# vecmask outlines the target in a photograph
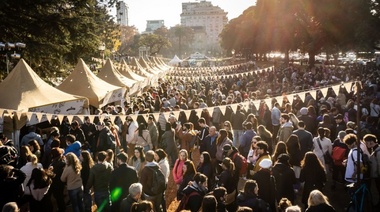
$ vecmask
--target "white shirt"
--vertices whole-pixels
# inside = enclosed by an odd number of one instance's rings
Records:
[[[41,163],[37,163],[37,164],[35,167],[31,162],[27,162],[20,170],[26,174],[26,177],[23,184],[24,186],[24,192],[26,195],[30,195],[30,193],[29,189],[26,189],[26,186],[29,181],[30,180],[33,169],[38,168],[43,168],[42,164]]]
[[[314,138],[313,139],[314,150],[313,151],[319,159],[323,164],[324,166],[326,165],[324,159],[324,153],[328,151],[328,152],[331,156],[332,152],[332,143],[330,139],[325,137],[322,139],[321,140],[319,136]],[[319,138],[321,144],[322,150],[321,149],[319,146],[318,141]]]
[[[345,176],[345,180],[349,182],[356,182],[356,179],[352,179],[352,177],[354,173],[355,167],[355,163],[353,163],[357,161],[357,149],[356,147],[352,149],[351,149],[348,155],[346,169]],[[362,162],[362,155],[360,158],[360,162]],[[361,174],[360,178],[363,179],[363,175]]]

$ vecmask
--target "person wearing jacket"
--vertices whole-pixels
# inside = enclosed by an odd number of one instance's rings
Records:
[[[120,211],[130,211],[133,203],[137,203],[141,198],[142,193],[142,189],[143,187],[141,183],[135,183],[131,184],[128,190],[129,192],[128,196],[122,200],[120,207]]]
[[[68,194],[72,205],[72,210],[75,212],[83,212],[84,210],[83,195],[83,185],[81,175],[80,176],[82,167],[78,158],[75,154],[70,152],[65,156],[66,160],[66,166],[60,178],[62,182],[66,182]]]
[[[41,135],[38,134],[34,131],[36,131],[36,127],[34,126],[29,126],[28,130],[28,134],[24,135],[21,140],[20,145],[21,146],[27,146],[29,142],[29,141],[34,140],[38,141],[38,144],[42,147],[44,144],[43,139],[42,141]]]
[[[256,136],[256,132],[253,130],[253,126],[251,122],[249,121],[245,123],[245,126],[246,130],[242,136],[241,135],[240,141],[239,152],[245,157],[247,157],[250,149],[251,147],[251,142],[253,137]]]
[[[276,204],[277,204],[275,196],[276,192],[275,181],[273,175],[271,174],[272,160],[267,158],[260,161],[259,166],[260,166],[260,170],[253,175],[252,177],[257,183],[259,188],[258,193],[259,197],[269,204],[271,211],[275,211],[276,209]]]
[[[116,156],[117,160],[118,168],[115,169],[111,174],[109,185],[109,188],[111,193],[115,193],[119,190],[121,193],[119,197],[115,199],[111,194],[112,207],[112,211],[120,211],[120,205],[122,200],[128,196],[127,192],[131,185],[138,182],[138,178],[137,173],[135,168],[128,165],[127,166],[128,156],[125,152],[121,152],[123,153],[120,153]]]
[[[290,123],[290,118],[288,114],[281,114],[280,121],[281,126],[278,132],[277,137],[277,142],[280,141],[287,141],[288,137],[289,138],[293,131],[293,125],[291,121]]]
[[[259,165],[261,161],[265,159],[270,159],[271,161],[271,156],[269,154],[268,149],[268,145],[267,143],[263,141],[260,141],[256,143],[256,149],[257,153],[259,156],[256,161],[255,166],[254,165],[253,170],[249,170],[254,172],[250,174],[252,175],[260,170],[261,167]]]
[[[1,165],[0,166],[0,208],[4,208],[2,207],[8,202],[16,202],[19,200],[20,194],[19,192],[22,185],[26,178],[26,175],[21,170],[11,167],[13,166],[3,164]]]
[[[321,212],[319,211],[328,212],[335,212],[335,209],[332,207],[327,198],[321,191],[317,190],[312,190],[314,191],[311,191],[308,199],[308,203],[309,207],[304,211],[307,212]]]
[[[201,207],[202,202],[203,198],[206,194],[208,192],[207,183],[207,177],[201,173],[197,173],[194,177],[193,181],[186,187],[184,189],[182,192],[184,196],[189,196],[187,203],[183,206],[185,210],[189,210],[192,212],[198,212]],[[189,195],[195,191],[195,195]]]
[[[244,186],[244,188],[243,192],[238,194],[237,199],[237,205],[239,206],[243,206],[248,207],[254,210],[254,211],[263,212],[269,212],[270,210],[268,203],[258,197],[258,186],[255,180],[247,180]]]
[[[95,200],[95,204],[97,205],[99,211],[100,210],[109,210],[110,204],[109,182],[113,168],[105,159],[106,159],[107,153],[101,150],[98,154],[98,162],[90,169],[90,173],[86,188],[88,189],[92,187],[93,187]]]
[[[277,200],[279,200],[284,197],[291,201],[293,204],[295,199],[295,194],[294,190],[293,185],[297,183],[297,182],[294,171],[291,167],[289,163],[289,161],[290,157],[285,153],[279,155],[277,161],[272,169],[272,173],[275,179],[276,189],[276,196]]]
[[[153,150],[153,146],[150,134],[148,130],[146,130],[146,125],[143,123],[141,123],[138,128],[136,132],[134,133],[135,137],[134,139],[136,142],[136,146],[142,146],[144,150],[144,152],[147,152],[149,150]]]
[[[177,186],[177,190],[183,179],[183,166],[186,160],[187,162],[188,158],[188,152],[184,149],[183,149],[179,151],[178,158],[175,162],[174,166],[172,170],[173,179]]]
[[[65,155],[71,152],[74,153],[79,159],[81,152],[81,142],[77,141],[75,136],[71,134],[67,134],[65,140],[66,138],[66,143],[67,147],[66,147],[64,155]]]

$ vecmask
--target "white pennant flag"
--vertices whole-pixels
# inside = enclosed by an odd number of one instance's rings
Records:
[[[323,97],[326,97],[328,92],[328,88],[329,87],[320,89],[321,93],[322,93]]]
[[[176,119],[177,120],[178,120],[180,112],[181,111],[172,111],[172,112],[174,115]]]
[[[226,110],[226,106],[219,106],[220,110],[224,117]]]
[[[34,113],[30,112],[28,112],[27,115],[28,122],[30,122],[32,119],[32,117]]]
[[[48,121],[51,122],[52,119],[54,114],[45,114]]]
[[[347,92],[351,92],[352,82],[348,82],[343,84],[347,91]]]
[[[214,107],[210,107],[206,108],[208,111],[210,115],[211,116],[212,116],[214,109]]]
[[[200,117],[201,117],[201,115],[203,110],[201,107],[200,109],[196,109],[197,116]]]
[[[305,102],[305,96],[306,92],[300,92],[302,93],[298,93],[299,98],[303,101],[301,102]]]
[[[335,94],[338,96],[340,89],[340,85],[334,85],[336,86],[332,86],[332,88]]]
[[[238,105],[239,104],[232,104],[230,105],[229,105],[234,113],[236,113],[236,112]]]
[[[184,111],[187,118],[188,119],[189,119],[191,112],[191,110],[186,110]]]
[[[0,116],[3,116],[3,114],[5,110],[0,108]]]
[[[277,96],[279,97],[276,97],[277,102],[281,105],[282,105],[283,99],[285,97],[281,96]]]
[[[74,116],[75,115],[67,115],[67,117],[70,125],[72,123]]]
[[[316,90],[312,90],[308,92],[310,93],[310,94],[315,101],[317,97],[317,95]]]
[[[56,114],[57,117],[60,123],[64,122],[63,121],[63,119],[65,115]]]
[[[153,115],[155,119],[156,122],[158,122],[160,114],[161,113],[153,113]]]
[[[258,111],[260,107],[261,100],[254,100],[253,103],[255,106]]]
[[[263,100],[266,102],[264,103],[266,103],[269,110],[273,109],[272,108],[272,99],[271,98],[267,98]]]
[[[129,116],[134,120],[132,121],[137,121],[137,116],[139,115],[135,114],[130,114]]]
[[[116,115],[112,115],[109,117],[111,121],[111,123],[114,123],[116,118]]]

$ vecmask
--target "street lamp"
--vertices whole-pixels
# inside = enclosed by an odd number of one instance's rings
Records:
[[[103,41],[99,46],[98,49],[100,51],[102,58],[102,65],[104,65],[104,58],[105,44]]]
[[[1,54],[4,54],[6,58],[6,64],[7,74],[9,74],[9,71],[10,59],[19,59],[21,58],[21,54],[16,52],[19,51],[20,51],[26,47],[26,44],[21,42],[11,43],[10,42],[4,43],[0,42],[0,50]]]

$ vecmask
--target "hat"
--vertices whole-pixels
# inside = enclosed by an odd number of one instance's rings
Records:
[[[337,137],[341,139],[342,139],[348,134],[344,131],[341,131],[339,132]]]
[[[272,161],[269,159],[263,159],[259,164],[260,167],[264,169],[267,169],[271,167],[272,165]]]
[[[340,114],[338,114],[333,118],[338,119],[343,119],[343,115],[339,113]]]
[[[56,158],[62,156],[64,152],[65,151],[61,148],[57,148],[59,147],[51,149],[51,154],[52,158]]]
[[[231,144],[225,144],[223,147],[223,151],[228,151],[232,149],[232,148]]]
[[[287,162],[290,158],[288,154],[284,153],[283,153],[279,155],[277,159],[282,163]]]
[[[306,107],[302,107],[300,110],[300,114],[303,115],[307,115],[308,113],[308,109]]]

